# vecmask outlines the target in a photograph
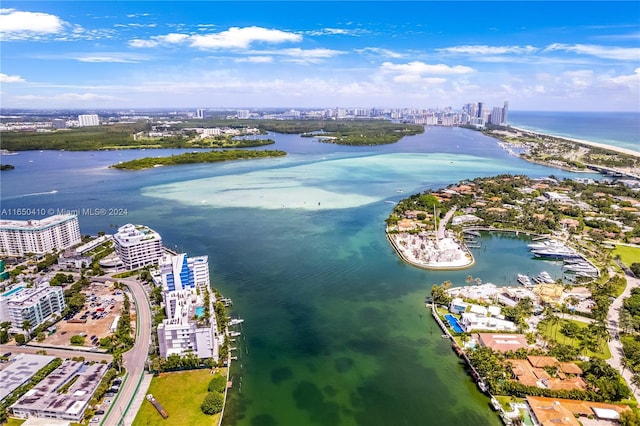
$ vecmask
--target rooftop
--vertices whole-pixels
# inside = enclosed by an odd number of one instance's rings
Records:
[[[3,386],[0,386],[0,400],[2,400],[17,388],[26,382],[36,373],[56,358],[52,356],[24,354],[20,356],[16,356],[16,360],[0,372],[0,382]]]
[[[13,230],[35,230],[44,229],[69,220],[77,219],[77,215],[55,215],[39,220],[0,220],[0,229]]]

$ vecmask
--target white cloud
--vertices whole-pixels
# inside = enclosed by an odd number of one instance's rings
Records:
[[[358,53],[365,54],[371,54],[384,57],[398,59],[404,57],[405,55],[388,49],[373,47],[365,47],[367,48],[358,49],[354,50]]]
[[[459,65],[453,67],[443,64],[430,65],[419,61],[415,61],[404,64],[396,64],[389,62],[384,62],[381,66],[381,70],[384,72],[419,75],[426,74],[446,75],[459,74],[466,74],[474,72],[474,69],[470,67]]]
[[[112,101],[117,99],[116,97],[108,95],[101,95],[93,93],[63,93],[51,96],[35,95],[25,95],[15,96],[14,99],[25,101],[52,101],[59,102],[63,104],[66,104],[78,102],[91,102]]]
[[[127,59],[128,58],[109,56],[98,56],[94,55],[92,56],[78,57],[74,58],[80,62],[93,63],[136,63],[140,62],[139,60]]]
[[[640,68],[636,68],[633,74],[629,75],[622,75],[614,77],[606,76],[602,79],[605,84],[610,85],[628,87],[629,89],[633,89],[637,91],[640,89]]]
[[[271,56],[250,56],[248,57],[241,58],[237,58],[236,57],[235,62],[239,62],[258,63],[269,63],[273,62],[273,57]]]
[[[158,46],[161,43],[157,42],[159,41],[151,40],[134,39],[129,41],[129,45],[132,47],[137,48],[150,48]]]
[[[18,83],[25,82],[25,80],[21,77],[17,75],[9,75],[2,73],[0,73],[0,83]]]
[[[632,47],[628,48],[624,47],[606,46],[597,45],[575,44],[572,45],[560,43],[555,43],[546,47],[544,51],[563,51],[594,56],[601,58],[628,61],[636,61],[640,60],[640,48]]]
[[[462,45],[460,46],[456,46],[438,49],[435,50],[441,52],[480,55],[489,55],[512,54],[527,54],[537,52],[538,48],[529,45],[525,46],[499,46],[477,45]]]
[[[216,33],[206,34],[197,34],[193,35],[178,33],[171,33],[166,35],[154,36],[147,40],[141,39],[134,39],[129,42],[130,47],[143,48],[150,48],[160,45],[183,44],[187,43],[192,47],[203,49],[245,49],[249,48],[256,43],[269,43],[274,44],[288,42],[298,42],[302,40],[301,35],[290,32],[254,26],[249,27],[232,27],[227,30]]]
[[[304,34],[312,36],[333,35],[341,35],[354,36],[358,36],[366,32],[365,30],[361,29],[356,29],[334,28],[322,28],[324,29],[305,31]]]
[[[0,9],[0,34],[25,33],[35,33],[50,34],[62,32],[65,22],[58,17],[47,13],[18,11],[13,9]]]
[[[271,43],[298,42],[302,40],[302,36],[294,33],[277,30],[253,26],[241,28],[237,27],[232,27],[227,30],[218,33],[203,35],[195,35],[190,37],[191,46],[203,49],[221,49],[240,48],[244,49],[248,48],[255,43]]]

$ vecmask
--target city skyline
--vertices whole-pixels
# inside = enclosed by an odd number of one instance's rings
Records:
[[[370,107],[459,108],[471,99],[496,107],[509,98],[512,110],[581,111],[640,111],[640,17],[636,2],[432,2],[179,2],[69,2],[5,2],[0,10],[0,35],[2,42],[2,66],[0,73],[2,108],[169,108]]]

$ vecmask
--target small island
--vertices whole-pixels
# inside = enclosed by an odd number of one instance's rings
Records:
[[[113,168],[127,170],[139,170],[152,168],[160,166],[165,166],[187,164],[208,163],[249,159],[269,158],[285,156],[287,152],[276,150],[230,150],[226,151],[217,151],[193,152],[165,157],[148,157],[119,163],[111,166]]]
[[[0,164],[0,171],[11,170],[15,169],[15,166],[11,164]]]

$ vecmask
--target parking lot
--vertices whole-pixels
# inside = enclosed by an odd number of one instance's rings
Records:
[[[111,329],[115,319],[120,313],[123,300],[122,290],[116,290],[112,284],[92,283],[89,289],[83,291],[86,297],[85,307],[72,317],[67,317],[56,324],[56,332],[48,336],[42,343],[59,346],[72,346],[70,340],[72,336],[80,335],[85,337],[84,347],[95,347],[99,346],[99,340],[112,334]]]

